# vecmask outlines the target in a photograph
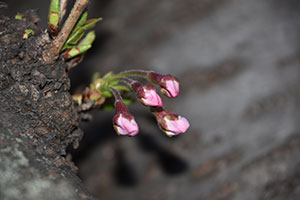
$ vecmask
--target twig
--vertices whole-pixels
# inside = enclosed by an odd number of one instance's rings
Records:
[[[60,51],[63,45],[67,39],[69,35],[77,21],[86,5],[88,4],[89,0],[76,0],[75,4],[72,9],[70,14],[67,19],[62,29],[59,33],[57,37],[53,42],[49,49],[49,50],[44,53],[43,58],[46,63],[51,64],[58,58]]]
[[[60,3],[61,12],[60,21],[61,22],[66,12],[66,8],[67,6],[68,0],[61,0]]]

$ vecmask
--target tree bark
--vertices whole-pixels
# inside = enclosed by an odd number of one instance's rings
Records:
[[[34,11],[29,11],[24,14],[22,20],[1,16],[0,21],[0,116],[0,199],[42,199],[46,200],[55,199],[93,199],[82,186],[80,180],[76,175],[76,168],[66,155],[66,148],[70,145],[77,147],[83,133],[78,127],[79,119],[71,96],[69,92],[70,82],[67,72],[67,66],[60,58],[52,65],[46,64],[42,58],[42,54],[48,47],[51,41],[47,33],[36,26],[38,19]],[[34,34],[23,40],[23,34],[26,29],[34,29]]]

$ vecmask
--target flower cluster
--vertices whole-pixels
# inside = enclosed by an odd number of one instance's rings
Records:
[[[89,109],[90,107],[102,105],[105,101],[105,99],[113,96],[115,100],[114,106],[116,110],[116,114],[113,119],[113,125],[116,132],[120,135],[134,136],[138,134],[139,128],[133,116],[129,112],[123,99],[122,100],[121,92],[126,91],[133,91],[137,99],[145,106],[149,107],[155,117],[160,128],[167,136],[171,137],[186,132],[190,125],[187,119],[174,113],[166,111],[163,107],[163,101],[152,84],[144,84],[133,78],[137,76],[144,78],[149,82],[160,87],[161,93],[170,98],[176,98],[179,94],[179,82],[177,78],[169,74],[163,75],[151,71],[135,70],[131,70],[129,71],[125,71],[118,74],[109,73],[102,78],[96,77],[89,87],[84,91],[83,95],[77,95],[73,97],[81,106]]]

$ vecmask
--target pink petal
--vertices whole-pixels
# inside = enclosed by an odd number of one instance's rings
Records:
[[[144,88],[144,95],[141,99],[142,103],[147,106],[151,106],[162,107],[163,105],[162,101],[160,97],[156,92],[155,89],[148,89]]]
[[[134,136],[138,133],[139,129],[137,124],[133,117],[125,115],[121,113],[116,115],[116,119],[114,119],[114,127],[116,131],[119,135],[125,135]]]
[[[173,98],[179,95],[179,82],[177,78],[169,74],[168,75],[164,75],[161,79],[159,85],[161,87],[161,91],[164,95],[168,97]]]
[[[183,117],[180,116],[179,115],[177,120],[170,120],[165,117],[166,126],[165,131],[166,129],[166,134],[171,136],[180,134],[186,132],[190,125],[187,119]]]
[[[166,91],[167,89],[169,96],[167,97],[171,97],[173,98],[179,95],[179,83],[177,81],[173,80],[167,80],[166,83]]]

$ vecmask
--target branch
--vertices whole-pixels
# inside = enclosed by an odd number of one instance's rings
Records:
[[[60,21],[61,22],[66,12],[66,8],[67,6],[68,0],[61,0],[60,3],[61,12]]]
[[[77,21],[86,5],[88,4],[89,0],[76,0],[75,4],[72,9],[70,14],[67,19],[63,27],[63,28],[59,33],[57,37],[53,42],[48,51],[45,52],[43,56],[44,61],[49,64],[53,63],[58,57],[61,49],[63,45],[67,39]]]

